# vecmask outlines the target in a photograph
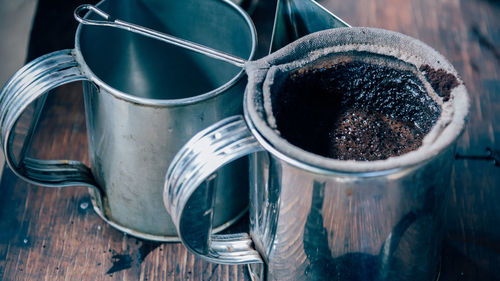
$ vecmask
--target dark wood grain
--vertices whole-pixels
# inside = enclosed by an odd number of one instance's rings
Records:
[[[494,157],[488,153],[487,148],[498,155],[500,146],[494,141],[500,137],[500,81],[500,2],[483,0],[358,0],[345,1],[325,0],[320,2],[336,14],[354,26],[371,26],[399,31],[419,39],[434,47],[448,58],[462,76],[470,92],[472,103],[469,123],[459,143],[458,152],[461,156],[455,163],[451,200],[447,204],[447,232],[443,254],[441,280],[500,280],[500,188],[500,168],[494,165]],[[125,235],[113,229],[99,219],[92,209],[86,188],[79,187],[60,189],[42,188],[26,184],[5,168],[0,187],[0,280],[249,280],[243,266],[230,266],[207,263],[191,254],[180,244],[165,244],[143,241]],[[31,151],[32,155],[47,159],[54,158],[77,159],[88,163],[86,131],[80,84],[76,83],[58,89],[50,95]],[[47,52],[73,46],[74,25],[67,18],[58,22],[56,18],[71,11],[77,4],[61,4],[69,1],[42,1],[39,5],[30,45],[29,57],[33,58]],[[257,11],[254,17],[262,28],[269,28],[270,5]],[[483,156],[486,160],[474,159],[468,156]],[[247,222],[240,222],[240,228]]]
[[[10,170],[5,170],[2,180],[0,222],[0,276],[7,280],[242,280],[246,278],[243,266],[225,266],[208,263],[192,255],[179,243],[164,244],[145,241],[125,235],[106,224],[93,212],[89,196],[85,187],[76,187],[59,189],[51,188],[42,188],[19,181]],[[33,144],[32,155],[39,158],[70,159],[78,159],[88,163],[86,132],[81,86],[78,82],[56,89],[48,98],[46,107]]]
[[[457,151],[460,155],[473,156],[488,156],[487,148],[498,155],[499,145],[494,141],[500,138],[500,62],[500,2],[483,0],[437,1],[389,1],[355,0],[357,1],[321,1],[326,7],[353,25],[378,27],[402,32],[419,39],[432,46],[450,60],[461,75],[466,84],[472,101],[469,122],[465,131],[459,142]],[[493,157],[482,157],[490,160],[456,159],[451,199],[447,207],[447,234],[443,252],[443,260],[441,280],[500,280],[500,206],[498,202],[500,198],[500,168],[495,166]]]

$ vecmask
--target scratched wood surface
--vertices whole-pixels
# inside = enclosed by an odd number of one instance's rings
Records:
[[[469,90],[472,102],[469,124],[459,143],[457,159],[455,163],[451,201],[442,203],[448,205],[447,229],[440,280],[500,280],[500,188],[500,163],[495,167],[495,159],[499,158],[500,145],[494,143],[500,136],[500,109],[500,2],[492,0],[354,0],[348,1],[324,0],[322,4],[352,25],[379,27],[403,32],[424,41],[445,55],[459,71]],[[60,189],[40,188],[17,179],[9,170],[5,168],[0,185],[0,280],[249,280],[244,267],[210,264],[192,255],[181,244],[163,244],[144,241],[124,235],[102,222],[93,211],[87,191],[80,187]],[[75,83],[60,88],[50,95],[30,154],[46,159],[60,158],[81,160],[88,163],[86,132],[80,83]],[[70,13],[79,4],[74,1],[54,1],[40,0],[29,48],[28,60],[57,49],[72,48],[75,25]],[[267,33],[273,8],[269,1],[262,0],[253,17],[261,31],[261,40]],[[242,220],[236,228],[243,228],[246,222]]]

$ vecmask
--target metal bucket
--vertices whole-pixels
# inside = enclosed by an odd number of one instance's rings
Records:
[[[436,279],[439,269],[443,224],[442,217],[446,197],[449,192],[450,175],[456,142],[464,128],[469,106],[468,94],[456,71],[446,59],[430,47],[417,40],[395,32],[368,28],[342,28],[318,32],[300,39],[267,57],[246,65],[249,80],[244,99],[244,117],[234,116],[221,121],[197,134],[178,153],[167,172],[164,193],[164,200],[185,246],[196,254],[212,262],[228,264],[249,264],[254,280],[347,280],[351,281],[372,280],[380,281],[399,280],[427,281]],[[424,120],[423,126],[430,126],[421,145],[416,150],[383,160],[366,161],[340,160],[325,157],[298,147],[285,138],[277,121],[276,108],[289,106],[290,102],[277,96],[282,91],[279,85],[284,77],[307,70],[320,72],[340,64],[330,64],[333,58],[340,55],[348,57],[346,62],[369,58],[371,62],[393,68],[399,67],[415,76],[413,86],[423,89],[418,95],[408,91],[408,100],[420,105],[416,111],[405,111],[406,99],[397,107],[392,108],[396,114],[403,112],[409,120],[423,111],[431,117]],[[251,155],[250,168],[250,233],[211,235],[213,188],[199,185],[219,168],[245,155]],[[293,104],[291,113],[299,125],[305,103]],[[407,91],[394,92],[392,88],[385,91],[386,97]],[[436,72],[450,81],[436,81]],[[451,91],[443,96],[441,86]],[[317,94],[312,90],[306,93],[310,96]],[[314,127],[318,124],[310,123],[303,126]]]
[[[0,98],[0,113],[3,147],[9,167],[20,177],[34,184],[56,187],[69,186],[90,186],[95,211],[112,226],[124,232],[140,238],[162,241],[177,241],[176,230],[163,206],[161,193],[165,171],[174,155],[184,143],[198,131],[219,120],[241,112],[243,92],[246,82],[243,69],[144,37],[112,28],[80,25],[75,36],[75,49],[56,52],[40,57],[19,70],[3,88]],[[97,6],[119,17],[147,27],[175,35],[252,60],[256,45],[256,35],[252,22],[242,9],[229,1],[215,0],[158,1],[154,0],[134,1],[122,1],[104,0]],[[88,131],[91,169],[78,161],[58,160],[48,161],[28,158],[23,150],[17,154],[12,151],[13,128],[25,108],[48,91],[60,85],[83,79],[84,97]],[[222,171],[210,182],[219,187],[215,202],[217,211],[215,224],[221,229],[228,226],[246,210],[248,202],[247,165],[244,161]]]

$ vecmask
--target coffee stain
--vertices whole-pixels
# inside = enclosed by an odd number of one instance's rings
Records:
[[[488,147],[486,149],[486,155],[462,155],[458,153],[456,154],[455,159],[460,160],[475,160],[486,161],[490,162],[496,166],[496,167],[500,167],[500,150],[492,149]]]
[[[137,257],[139,265],[140,264],[143,262],[150,253],[161,245],[161,243],[159,242],[147,241],[143,241],[141,246],[139,247]]]
[[[107,274],[111,274],[122,270],[127,269],[132,267],[132,258],[127,254],[116,254],[112,256],[112,261],[113,265],[112,266],[106,273]]]
[[[137,240],[136,243],[137,245],[141,241],[141,246],[137,250],[137,255],[126,253],[117,253],[113,250],[109,248],[109,251],[112,255],[111,259],[112,265],[110,269],[105,273],[110,275],[116,272],[122,271],[123,270],[133,268],[140,267],[141,264],[152,251],[159,247],[162,243],[158,242]],[[137,257],[136,258],[137,262],[134,261],[133,256]]]

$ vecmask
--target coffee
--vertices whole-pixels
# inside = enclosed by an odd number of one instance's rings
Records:
[[[284,73],[276,79],[271,89],[272,112],[276,121],[277,131],[289,142],[305,150],[319,155],[342,160],[363,160],[368,161],[385,159],[415,150],[420,146],[425,135],[429,132],[441,113],[441,108],[428,94],[423,81],[416,68],[400,60],[386,56],[355,51],[346,53],[338,53],[322,59],[300,68]]]

